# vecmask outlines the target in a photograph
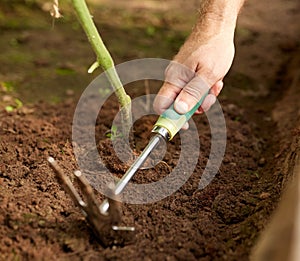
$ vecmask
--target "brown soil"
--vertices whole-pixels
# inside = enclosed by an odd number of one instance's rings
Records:
[[[194,117],[200,135],[201,153],[196,167],[191,177],[176,193],[156,203],[144,205],[122,204],[123,224],[136,226],[136,231],[132,240],[118,245],[103,246],[95,236],[80,211],[61,188],[46,161],[47,156],[53,156],[67,173],[72,173],[77,167],[71,144],[71,123],[77,100],[76,95],[60,103],[54,105],[47,102],[36,102],[32,105],[27,104],[12,112],[6,112],[2,104],[0,114],[0,260],[17,260],[246,260],[260,232],[265,226],[278,201],[286,177],[277,162],[281,162],[286,155],[291,139],[279,143],[276,135],[282,139],[293,130],[292,138],[299,137],[299,130],[292,124],[285,130],[281,125],[277,130],[276,119],[272,118],[272,111],[276,103],[281,100],[282,92],[279,87],[285,79],[279,74],[299,67],[299,63],[293,63],[292,68],[284,66],[287,58],[292,57],[297,49],[297,43],[292,36],[285,41],[277,34],[276,28],[268,34],[259,19],[252,23],[250,17],[257,7],[249,3],[245,15],[237,42],[238,50],[236,62],[227,80],[227,88],[220,100],[225,115],[227,128],[227,145],[225,157],[218,173],[211,184],[203,190],[198,190],[198,184],[206,164],[210,149],[210,131],[205,115]],[[110,128],[117,106],[116,101],[112,98],[101,112],[101,122],[97,127],[97,136],[100,152],[111,172],[119,177],[127,168],[113,154],[110,141],[105,134]],[[177,136],[170,144],[164,159],[165,163],[149,170],[140,170],[134,178],[132,182],[143,183],[151,182],[165,176],[176,166],[180,151],[180,140]],[[155,117],[149,117],[135,123],[135,146],[137,152],[144,147],[148,140]],[[26,49],[38,44],[36,32],[30,32]],[[267,52],[271,38],[276,40],[276,46],[272,53],[281,57],[272,60],[272,55]],[[32,61],[41,73],[45,65],[50,70],[51,64],[44,65],[41,59]],[[64,46],[66,39],[57,37],[50,44]],[[296,16],[300,11],[293,6],[287,6],[291,9],[288,13]],[[97,194],[100,203],[104,196]],[[247,72],[246,64],[252,65]],[[242,67],[237,67],[243,58]],[[280,6],[279,0],[273,8]],[[6,77],[12,77],[7,70]],[[83,36],[75,43],[82,42]],[[55,78],[51,84],[60,80]],[[287,22],[290,16],[284,16]],[[154,85],[153,92],[158,89]],[[46,43],[41,39],[42,46]],[[300,100],[294,99],[293,104]],[[12,33],[9,29],[7,35]]]
[[[144,205],[124,205],[123,212],[125,218],[124,222],[135,226],[137,230],[134,241],[126,245],[103,248],[88,228],[79,210],[75,208],[69,197],[60,188],[46,162],[47,156],[51,155],[70,173],[77,168],[71,145],[71,125],[73,109],[67,104],[63,104],[59,107],[42,104],[34,106],[31,115],[21,111],[13,113],[1,112],[1,135],[6,138],[1,141],[1,181],[2,185],[1,196],[1,235],[1,252],[3,257],[37,259],[47,256],[54,258],[114,258],[135,259],[143,257],[150,257],[157,260],[161,258],[189,260],[207,257],[223,258],[228,257],[245,258],[261,226],[260,218],[269,214],[273,207],[272,199],[279,195],[273,190],[270,194],[270,185],[263,183],[258,165],[263,144],[253,133],[252,128],[245,120],[245,116],[241,109],[224,101],[223,106],[226,116],[228,135],[228,144],[225,158],[219,172],[212,183],[204,190],[198,190],[198,184],[209,154],[210,136],[208,125],[204,117],[196,121],[201,134],[201,156],[192,177],[180,190],[166,199],[154,204]],[[177,144],[180,140],[176,138],[168,149],[165,160],[169,167],[159,167],[139,172],[134,179],[137,182],[150,182],[167,174],[174,166],[179,153]],[[125,168],[110,152],[110,140],[105,138],[105,128],[100,143],[105,156],[110,158],[108,168],[115,174],[122,173]],[[136,130],[135,136],[146,142],[143,132],[151,133],[152,119],[147,126],[144,121],[135,126]],[[106,122],[111,122],[111,110],[101,111],[101,118]]]

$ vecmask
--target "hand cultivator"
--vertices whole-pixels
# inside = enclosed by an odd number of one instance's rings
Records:
[[[81,198],[69,179],[63,172],[54,159],[50,157],[48,161],[55,172],[64,189],[71,197],[77,206],[80,207],[83,213],[92,227],[95,233],[105,245],[120,243],[121,238],[127,235],[129,231],[135,231],[134,227],[129,227],[119,226],[121,220],[120,203],[117,201],[119,196],[134,175],[143,165],[151,153],[158,145],[161,141],[170,141],[190,118],[202,103],[206,95],[204,95],[201,100],[197,103],[191,111],[183,115],[177,113],[174,109],[173,105],[162,114],[156,122],[152,131],[155,135],[151,139],[147,146],[119,181],[115,184],[109,187],[107,192],[108,198],[106,199],[99,205],[93,192],[93,190],[84,176],[80,171],[75,171],[74,175],[77,179],[83,195],[85,196],[86,202]]]

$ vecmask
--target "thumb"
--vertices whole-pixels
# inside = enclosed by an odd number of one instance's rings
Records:
[[[202,97],[207,94],[210,88],[208,84],[199,76],[196,76],[186,84],[177,97],[174,104],[174,107],[177,112],[181,114],[184,114],[191,110]]]

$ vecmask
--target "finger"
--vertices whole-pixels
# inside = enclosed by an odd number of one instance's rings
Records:
[[[206,83],[201,77],[197,76],[196,76],[184,87],[177,97],[174,104],[174,107],[177,112],[181,114],[184,114],[191,110],[202,97],[209,91],[209,87]]]
[[[213,104],[214,104],[216,100],[216,96],[212,94],[208,94],[204,100],[201,106],[201,107],[203,111],[204,112],[208,111]]]
[[[174,101],[177,96],[186,85],[194,76],[195,72],[190,69],[186,66],[177,62],[172,61],[167,68],[165,72],[165,82],[158,93],[154,101],[153,107],[155,111],[159,114],[163,113]]]
[[[182,126],[182,130],[187,130],[189,127],[189,123],[187,122]]]
[[[217,97],[212,94],[208,94],[207,96],[200,107],[195,111],[195,114],[201,114],[208,111],[215,102]]]
[[[216,99],[216,95],[217,97],[220,93],[224,85],[223,81],[221,80],[212,86],[209,92],[210,93],[205,99],[202,104],[199,108],[195,113],[196,114],[200,114],[209,110],[211,106],[215,103]],[[210,96],[213,95],[214,97]]]
[[[182,89],[187,83],[195,77],[195,71],[190,69],[189,67],[184,64],[174,61],[172,61],[168,66],[165,72],[165,82],[167,82],[173,85]]]
[[[153,103],[153,107],[155,112],[159,114],[162,114],[165,110],[169,108],[174,101],[178,94],[180,93],[181,89],[169,83],[165,82],[156,96]]]
[[[210,90],[210,93],[216,96],[217,97],[220,93],[224,85],[223,80],[221,80],[219,81],[212,86]]]

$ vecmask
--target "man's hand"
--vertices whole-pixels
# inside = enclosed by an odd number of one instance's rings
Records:
[[[223,79],[229,70],[232,64],[234,56],[234,32],[238,12],[242,2],[238,0],[224,1],[224,6],[220,5],[221,0],[211,3],[216,5],[216,12],[209,12],[210,9],[202,16],[189,37],[166,70],[165,75],[165,82],[161,88],[154,102],[154,108],[159,115],[164,111],[175,101],[174,108],[178,113],[183,114],[192,109],[205,93],[209,93],[196,113],[206,112],[216,100],[216,96],[218,96],[223,86]],[[239,6],[226,6],[232,1]]]

